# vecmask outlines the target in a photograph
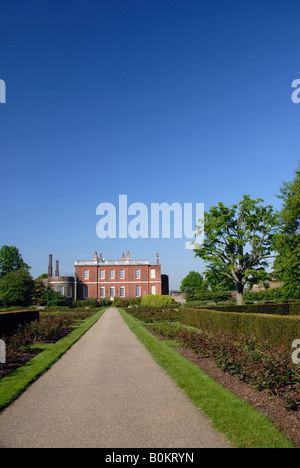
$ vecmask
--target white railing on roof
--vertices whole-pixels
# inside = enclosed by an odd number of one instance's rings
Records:
[[[107,265],[112,266],[116,266],[121,265],[119,266],[134,265],[149,265],[149,261],[145,260],[124,260],[126,261],[118,260],[110,260],[88,261],[76,260],[74,263],[75,266],[95,266],[93,265],[103,266]]]

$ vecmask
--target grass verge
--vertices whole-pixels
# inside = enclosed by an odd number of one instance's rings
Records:
[[[294,444],[264,415],[256,410],[252,406],[229,391],[216,382],[197,366],[186,359],[169,346],[165,341],[160,341],[145,329],[142,323],[121,309],[119,309],[122,317],[132,331],[152,355],[154,359],[186,394],[198,408],[202,410],[210,419],[217,430],[225,435],[227,439],[235,448],[295,448]]]
[[[19,368],[12,373],[5,377],[0,382],[0,411],[10,404],[31,384],[46,371],[94,324],[101,317],[104,312],[103,308],[88,318],[79,323],[73,331],[63,338],[55,343],[51,344],[38,345],[37,347],[44,350],[23,366]]]

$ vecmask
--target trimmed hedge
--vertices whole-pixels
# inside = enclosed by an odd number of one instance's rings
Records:
[[[206,301],[221,302],[225,301],[232,300],[232,293],[228,291],[214,291],[205,290],[201,291],[197,291],[191,294],[189,294],[188,298],[188,302],[193,301]]]
[[[257,291],[249,290],[251,291],[246,291],[244,295],[246,301],[265,301],[270,300],[281,301],[288,300],[289,298],[288,296],[285,292],[283,287],[281,285],[281,287],[265,289],[266,290]]]
[[[174,322],[179,320],[178,315],[178,310],[180,309],[172,308],[167,306],[166,308],[148,307],[140,307],[123,309],[132,316],[148,324],[150,323],[166,321],[170,322]]]
[[[216,331],[223,330],[227,331],[234,336],[238,336],[239,332],[248,336],[254,335],[257,337],[277,346],[284,346],[286,349],[291,350],[291,343],[296,339],[300,339],[300,317],[294,316],[277,316],[247,313],[221,312],[205,309],[192,309],[184,308],[179,310],[179,321],[184,324],[198,328],[202,330]]]
[[[150,295],[143,296],[141,299],[140,305],[142,306],[149,307],[161,307],[169,305],[177,305],[176,301],[169,296],[165,295]]]
[[[235,305],[225,305],[219,306],[215,305],[211,306],[197,306],[198,309],[212,310],[222,312],[250,313],[259,314],[286,315],[300,315],[300,303],[274,303],[270,304],[266,303],[267,304],[248,304],[239,306]]]
[[[35,320],[39,320],[39,310],[26,310],[24,311],[18,311],[0,312],[0,335],[12,333],[19,325],[23,325],[27,323]]]

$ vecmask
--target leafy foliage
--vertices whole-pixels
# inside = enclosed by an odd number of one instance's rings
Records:
[[[94,312],[84,311],[68,312],[66,313],[46,313],[40,314],[40,319],[31,322],[25,325],[20,325],[18,329],[15,333],[7,335],[1,335],[5,340],[7,348],[7,361],[8,363],[14,360],[22,352],[31,349],[31,346],[40,343],[44,343],[55,342],[67,334],[72,330],[72,326],[76,324],[78,320],[82,320],[90,316]]]
[[[296,298],[300,297],[300,168],[299,168],[293,181],[285,184],[281,190],[281,195],[279,196],[283,201],[283,206],[280,215],[280,227],[278,235],[276,237],[276,250],[279,254],[274,263],[274,267],[277,277],[284,282],[283,288],[284,294],[291,298]]]
[[[205,213],[204,224],[205,240],[203,246],[195,245],[194,254],[209,263],[209,270],[213,274],[217,273],[225,282],[227,287],[229,282],[237,290],[237,299],[239,304],[244,303],[243,296],[244,288],[246,284],[252,285],[269,280],[270,276],[265,270],[268,265],[268,260],[271,256],[274,243],[275,228],[277,224],[277,218],[271,206],[262,206],[263,199],[252,200],[249,195],[244,195],[242,201],[228,208],[221,202],[216,206],[211,207],[209,211]],[[199,226],[197,235],[201,233],[203,228]]]
[[[30,274],[26,270],[22,269],[15,270],[17,271],[12,270],[3,277],[0,282],[0,295],[2,304],[6,307],[13,306],[26,306],[30,303],[32,291],[34,286],[34,282]]]
[[[175,304],[177,303],[169,296],[165,295],[154,295],[148,294],[150,295],[143,296],[141,299],[141,306],[151,307],[156,306],[158,307],[163,306]]]
[[[44,297],[45,305],[48,307],[63,307],[68,305],[68,301],[66,297],[62,295],[58,292],[49,287],[46,287],[44,291]]]
[[[196,301],[205,301],[222,302],[229,301],[232,299],[232,295],[230,292],[226,291],[221,291],[215,290],[217,291],[197,291],[193,294],[190,294],[187,298],[188,303]]]
[[[194,293],[198,291],[202,290],[206,288],[203,277],[200,273],[194,271],[190,271],[188,275],[183,279],[181,283],[180,290],[182,292],[187,292]]]
[[[245,295],[245,299],[248,301],[284,301],[288,299],[288,296],[286,292],[282,286],[281,286],[277,288],[271,288],[259,291],[255,291],[251,290],[246,292]]]
[[[0,250],[0,279],[2,278],[10,272],[15,271],[21,269],[28,271],[30,268],[24,261],[18,249],[14,246],[10,246],[4,245]]]
[[[178,339],[182,345],[193,349],[197,354],[213,357],[217,365],[225,371],[233,375],[238,377],[243,381],[254,385],[259,391],[266,390],[285,399],[287,409],[297,410],[300,406],[300,400],[299,396],[300,388],[300,375],[299,368],[292,361],[290,353],[286,351],[283,347],[274,348],[265,341],[259,340],[253,335],[249,337],[241,334],[235,339],[229,332],[221,331],[212,333],[208,331],[181,329],[176,335],[176,339]]]
[[[140,307],[136,308],[130,308],[125,310],[134,317],[148,324],[155,322],[174,322],[179,320],[178,309],[160,307],[162,308],[154,307],[148,307],[146,308]]]
[[[43,283],[42,279],[35,279],[34,284],[31,296],[31,304],[34,305],[44,306],[46,304],[46,300],[45,287]]]

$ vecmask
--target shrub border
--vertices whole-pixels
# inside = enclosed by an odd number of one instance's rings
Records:
[[[268,341],[276,346],[284,346],[287,350],[291,350],[291,345],[294,339],[300,338],[300,316],[280,316],[276,315],[230,312],[224,312],[208,309],[196,309],[182,308],[179,312],[179,321],[184,324],[205,330],[216,331],[222,329],[232,333],[235,337],[239,332],[249,336],[254,333],[258,338]]]

